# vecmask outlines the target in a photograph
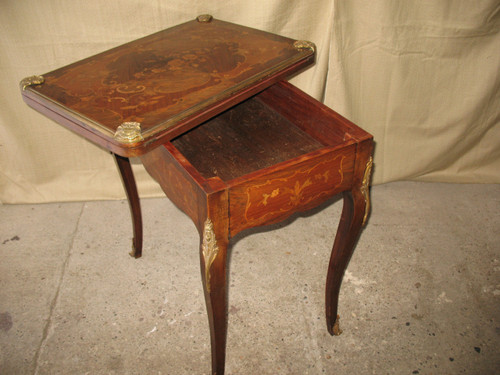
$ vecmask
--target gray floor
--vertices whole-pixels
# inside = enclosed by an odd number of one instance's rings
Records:
[[[372,188],[373,212],[345,275],[340,304],[342,336],[330,337],[325,329],[323,295],[327,263],[341,208],[340,200],[282,224],[249,232],[235,239],[230,258],[229,326],[226,374],[500,374],[500,185],[458,185],[400,182]],[[143,199],[145,227],[145,256],[137,261],[128,256],[131,233],[127,203],[122,201],[35,205],[0,206],[0,374],[209,374],[210,364],[209,336],[199,272],[198,239],[193,223],[166,199]]]

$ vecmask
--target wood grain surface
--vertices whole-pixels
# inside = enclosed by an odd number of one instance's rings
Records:
[[[321,148],[323,145],[282,116],[256,97],[248,100],[234,107],[213,119],[173,140],[172,144],[188,159],[205,178],[217,176],[226,181],[282,162]]]
[[[214,19],[208,23],[192,21],[170,28],[104,52],[43,75],[45,79],[43,84],[30,86],[22,90],[23,96],[29,105],[94,142],[123,156],[133,156],[147,150],[126,151],[132,148],[147,148],[160,138],[165,141],[179,134],[178,125],[185,131],[243,100],[283,78],[314,62],[314,50],[294,48],[294,40],[258,30]],[[143,139],[122,145],[113,138],[116,130],[124,122],[140,122]]]

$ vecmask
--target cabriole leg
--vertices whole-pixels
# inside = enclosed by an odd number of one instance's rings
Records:
[[[344,273],[347,267],[360,233],[362,227],[365,223],[370,209],[369,186],[368,188],[372,165],[372,158],[370,157],[367,162],[363,178],[361,184],[353,187],[352,191],[347,191],[343,193],[343,209],[332,251],[328,270],[326,286],[326,297],[325,301],[327,329],[331,335],[340,335],[342,332],[339,325],[338,306],[338,301],[340,289]]]
[[[138,258],[142,255],[143,238],[142,217],[140,203],[135,180],[131,166],[128,158],[113,154],[125,189],[129,204],[133,227],[133,234],[134,234],[132,246],[131,256]]]
[[[228,239],[226,236],[220,237],[215,234],[219,231],[213,227],[217,225],[208,218],[205,222],[200,250],[202,277],[210,329],[212,362],[212,375],[224,375],[227,331],[227,255]]]

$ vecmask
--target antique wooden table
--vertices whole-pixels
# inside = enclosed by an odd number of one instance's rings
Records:
[[[338,298],[342,278],[369,210],[369,185],[373,143],[371,135],[283,80],[314,62],[315,48],[311,42],[297,41],[261,31],[217,20],[208,15],[202,15],[191,21],[115,48],[43,75],[30,77],[21,81],[22,97],[29,106],[111,152],[115,157],[130,204],[134,231],[132,256],[140,257],[142,253],[142,225],[139,199],[128,157],[139,156],[147,170],[173,202],[193,220],[199,232],[201,273],[210,327],[213,374],[224,374],[227,325],[227,254],[230,238],[244,229],[278,222],[297,212],[312,209],[338,193],[343,193],[344,205],[332,252],[326,280],[326,318],[328,332],[340,335],[337,312]]]

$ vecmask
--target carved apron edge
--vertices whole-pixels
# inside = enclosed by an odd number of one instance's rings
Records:
[[[211,290],[210,279],[210,270],[213,263],[218,254],[219,250],[217,243],[212,221],[208,218],[207,218],[204,225],[202,247],[202,253],[204,261],[205,267],[205,284],[209,294]]]
[[[361,192],[364,197],[365,203],[365,210],[362,225],[365,225],[371,207],[370,204],[369,183],[370,181],[373,164],[373,158],[371,155],[367,162],[365,169],[363,180],[360,189]]]

